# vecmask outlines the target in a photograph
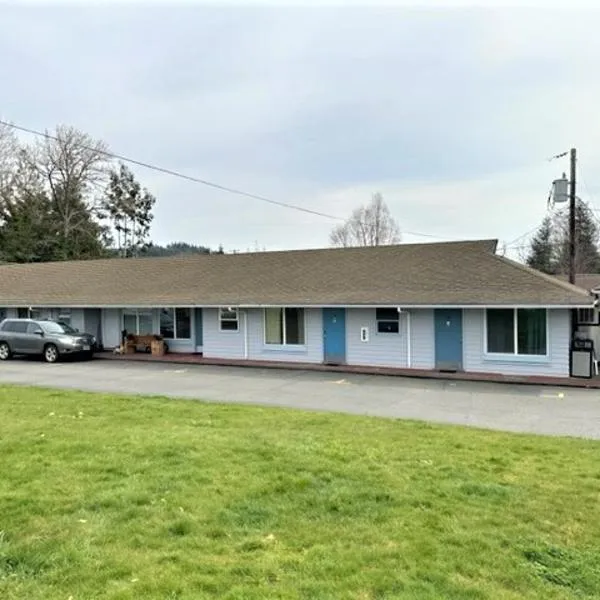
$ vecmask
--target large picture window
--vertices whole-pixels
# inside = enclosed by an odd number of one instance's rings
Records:
[[[487,309],[486,314],[486,327],[487,331],[486,350],[488,354],[507,354],[531,356],[547,356],[547,314],[546,309]]]
[[[166,339],[191,339],[191,308],[162,308],[160,311],[160,335]]]
[[[272,345],[305,345],[304,317],[304,309],[300,308],[267,308],[264,313],[265,317],[265,343]]]
[[[377,332],[379,333],[399,333],[399,313],[397,308],[376,308]]]
[[[153,326],[152,309],[125,309],[123,312],[123,327],[127,332],[128,334],[141,335],[149,335],[153,333]]]

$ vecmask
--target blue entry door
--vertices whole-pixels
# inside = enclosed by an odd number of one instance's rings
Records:
[[[462,369],[463,352],[462,333],[462,309],[435,309],[435,364],[437,369],[444,370],[458,370]]]
[[[323,315],[324,357],[324,363],[339,364],[345,363],[346,347],[345,308],[323,308]]]

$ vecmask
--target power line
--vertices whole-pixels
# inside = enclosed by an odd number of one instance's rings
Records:
[[[242,196],[261,201],[282,207],[299,211],[310,214],[327,218],[338,221],[346,221],[343,218],[325,213],[306,208],[293,204],[279,201],[203,179],[187,175],[183,173],[132,158],[112,152],[90,147],[84,144],[78,144],[81,148],[99,153],[105,156],[165,174],[207,186],[222,191]],[[5,121],[0,119],[0,124],[11,128],[20,131],[55,141],[59,141],[59,138],[47,132],[43,132]],[[451,240],[458,239],[445,236],[438,236],[433,234],[404,230],[402,233],[419,237],[423,237],[442,240]]]
[[[83,144],[78,144],[81,148],[96,152],[105,156],[152,170],[197,183],[222,191],[250,198],[282,207],[295,210],[314,215],[340,221],[345,220],[340,217],[306,208],[293,204],[274,200],[266,197],[223,185],[207,180],[187,175],[183,173],[131,158],[108,151],[100,150],[96,148],[92,148]],[[56,141],[59,141],[59,138],[46,132],[42,132],[0,120],[0,124],[24,132]]]

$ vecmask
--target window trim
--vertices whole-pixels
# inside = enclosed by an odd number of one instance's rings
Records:
[[[132,332],[128,331],[128,336],[129,334],[136,335],[155,335],[155,325],[154,312],[152,308],[138,307],[140,308],[126,308],[122,309],[121,314],[121,329],[125,331],[125,315],[135,315],[136,321],[136,332]],[[140,311],[144,313],[150,313],[152,325],[150,334],[143,334],[137,333],[140,328]]]
[[[375,307],[375,335],[400,335],[401,331],[400,320],[400,313],[397,308],[389,307]],[[397,319],[379,319],[377,316],[377,311],[381,309],[390,310],[396,310]],[[379,323],[393,323],[397,324],[398,330],[396,331],[379,331]]]
[[[240,329],[240,313],[239,308],[235,307],[219,307],[218,312],[219,332],[230,334],[235,334],[239,333]],[[223,321],[228,322],[236,322],[236,329],[223,329],[222,325]],[[236,312],[236,319],[228,318],[223,319],[222,316],[223,311],[232,312]]]
[[[305,351],[307,344],[306,340],[307,336],[307,312],[304,307],[290,306],[276,306],[272,307],[264,307],[262,312],[263,318],[263,346],[266,350],[270,350]],[[291,308],[303,311],[302,317],[304,340],[303,344],[289,344],[286,342],[287,334],[287,327],[285,321],[285,310]],[[272,309],[283,311],[283,343],[280,344],[267,342],[267,333],[266,328],[267,326],[266,311]]]
[[[193,311],[190,307],[170,306],[163,306],[157,309],[158,315],[158,332],[165,340],[180,341],[191,341],[194,326],[193,315]],[[180,337],[177,325],[177,310],[190,310],[189,318],[190,336],[186,337]],[[167,337],[162,334],[161,321],[161,317],[164,311],[171,311],[173,326],[173,337],[171,338]]]
[[[547,308],[541,308],[545,311],[546,343],[545,354],[522,354],[518,353],[518,310],[531,310],[529,307],[507,307],[503,310],[513,310],[513,334],[514,352],[510,353],[497,353],[488,351],[488,320],[487,315],[489,310],[495,310],[502,309],[502,307],[496,307],[492,308],[485,308],[483,314],[483,354],[485,359],[501,361],[504,360],[530,362],[546,362],[550,360],[550,344],[551,346],[549,319],[551,311]],[[536,308],[532,310],[539,310],[540,308]]]

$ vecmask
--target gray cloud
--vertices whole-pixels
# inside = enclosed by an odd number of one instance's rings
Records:
[[[68,122],[108,142],[115,151],[254,192],[344,216],[373,191],[381,188],[404,228],[444,236],[496,236],[510,241],[541,219],[548,185],[564,166],[544,164],[546,158],[577,143],[592,193],[600,181],[594,170],[600,158],[595,142],[600,129],[595,117],[598,105],[600,44],[595,31],[599,13],[508,9],[483,10],[380,8],[234,8],[109,5],[88,9],[60,6],[18,8],[3,6],[0,21],[0,68],[3,79],[0,115],[36,129]],[[179,239],[245,249],[256,241],[270,248],[325,245],[331,222],[243,199],[136,168],[137,175],[159,198],[153,235],[160,241]]]

